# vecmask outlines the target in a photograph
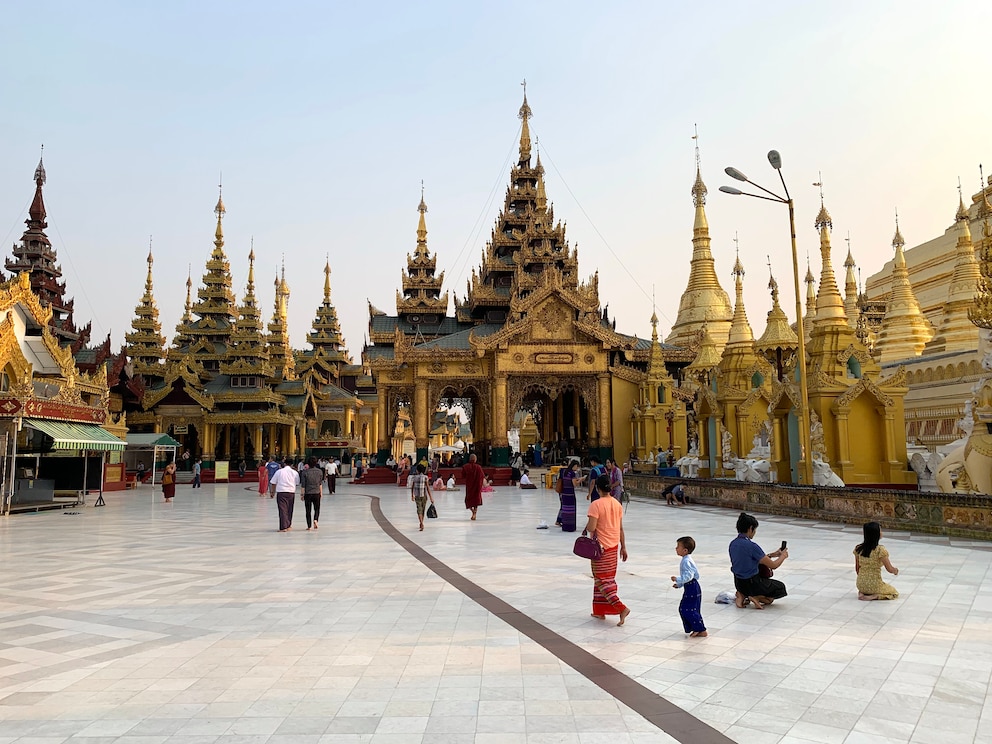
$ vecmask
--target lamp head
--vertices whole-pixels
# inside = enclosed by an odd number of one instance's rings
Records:
[[[718,191],[732,195],[742,195],[743,193],[741,190],[734,187],[728,186],[720,186]]]
[[[742,172],[735,168],[731,167],[725,168],[725,173],[736,180],[746,182],[748,179]]]
[[[770,150],[767,156],[768,160],[772,167],[776,170],[780,170],[782,166],[781,155],[777,150]]]

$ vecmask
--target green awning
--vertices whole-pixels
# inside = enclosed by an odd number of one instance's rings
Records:
[[[97,425],[80,423],[24,418],[24,424],[53,438],[55,450],[62,450],[123,451],[126,447],[126,443]]]
[[[156,447],[181,447],[181,443],[164,433],[128,433],[127,438],[127,445],[133,449],[140,448],[145,448],[150,449]]]

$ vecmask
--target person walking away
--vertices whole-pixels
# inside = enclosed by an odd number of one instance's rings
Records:
[[[587,524],[582,534],[592,533],[602,546],[602,555],[600,559],[591,561],[592,574],[594,579],[592,610],[592,618],[605,619],[606,615],[619,615],[618,626],[622,626],[630,612],[629,608],[619,599],[616,578],[619,557],[624,563],[628,557],[623,526],[623,509],[621,503],[610,494],[610,483],[609,476],[604,474],[599,477],[596,484],[600,496],[588,506]]]
[[[338,468],[337,464],[333,458],[330,458],[325,465],[326,477],[329,495],[333,495],[336,491],[336,480],[338,472]]]
[[[424,531],[424,520],[426,509],[426,505],[429,498],[431,504],[434,503],[429,480],[426,474],[427,468],[423,463],[419,463],[416,467],[416,472],[411,478],[411,499],[416,505],[417,514],[419,521],[419,530]]]
[[[877,522],[870,522],[863,525],[864,540],[854,550],[857,579],[858,599],[864,601],[897,599],[899,594],[896,589],[882,580],[880,571],[883,566],[890,574],[898,575],[899,570],[890,563],[888,550],[879,544],[881,537],[881,525]]]
[[[465,503],[466,509],[470,509],[472,513],[471,520],[476,520],[478,507],[482,505],[482,491],[485,474],[483,469],[477,462],[477,456],[473,452],[469,457],[469,461],[462,468],[462,474],[466,492],[465,499]]]
[[[174,461],[170,461],[166,467],[161,480],[164,498],[166,502],[171,502],[175,495],[176,483],[176,474],[177,468]]]
[[[196,458],[193,467],[193,475],[192,488],[201,488],[201,478],[202,462],[201,458]]]
[[[281,468],[280,464],[275,459],[273,455],[270,455],[267,464],[266,462],[266,467],[268,475],[269,493],[270,498],[274,498],[276,493],[273,483],[273,479],[275,475]]]
[[[678,538],[676,545],[676,554],[681,557],[679,576],[672,576],[673,588],[683,588],[683,597],[679,606],[679,613],[683,623],[684,630],[692,637],[706,637],[708,634],[701,615],[701,588],[699,582],[699,571],[691,556],[695,548],[695,541],[690,535]]]
[[[315,457],[311,456],[308,461],[308,468],[302,473],[302,486],[303,494],[300,499],[304,501],[305,506],[307,525],[307,530],[317,530],[320,511],[320,506],[322,491],[322,484],[325,478],[325,473],[318,465]]]
[[[269,492],[270,484],[269,486],[270,476],[265,461],[260,460],[257,471],[258,487],[258,497],[264,497]]]
[[[295,493],[300,484],[300,475],[288,460],[284,460],[282,466],[272,478],[271,483],[276,493],[276,497],[279,517],[279,532],[291,531]]]
[[[559,473],[562,480],[562,489],[560,495],[560,502],[559,523],[563,532],[574,532],[576,528],[576,490],[583,483],[583,479],[578,470],[578,461],[572,460],[567,468]]]

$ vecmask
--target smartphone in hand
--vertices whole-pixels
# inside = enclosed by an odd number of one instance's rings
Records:
[[[783,540],[781,544],[780,550],[786,550],[787,548],[787,541],[785,540]]]

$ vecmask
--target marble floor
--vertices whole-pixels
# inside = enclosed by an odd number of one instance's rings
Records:
[[[321,530],[308,532],[299,500],[292,532],[278,534],[275,502],[236,485],[181,487],[173,504],[150,487],[107,495],[108,506],[0,518],[0,744],[463,744],[561,744],[703,742],[862,744],[992,742],[992,578],[990,545],[895,533],[883,537],[900,575],[891,579],[903,596],[892,602],[857,601],[851,552],[861,528],[762,516],[756,540],[769,551],[787,538],[792,557],[778,573],[790,596],[761,612],[712,603],[718,591],[732,589],[726,550],[737,514],[715,509],[633,500],[625,518],[630,558],[618,571],[620,595],[633,611],[624,627],[590,618],[591,583],[588,564],[570,553],[574,536],[536,528],[541,518],[553,523],[558,501],[553,491],[498,488],[471,523],[457,492],[437,495],[438,516],[420,533],[410,497],[398,488],[340,485],[335,497],[324,496]],[[709,638],[686,639],[676,611],[680,595],[667,578],[677,570],[676,537],[695,537]]]

